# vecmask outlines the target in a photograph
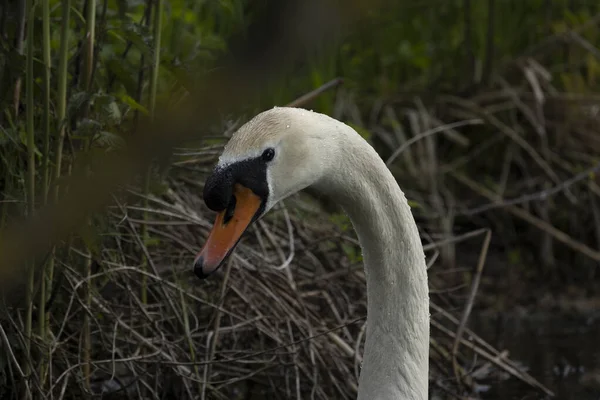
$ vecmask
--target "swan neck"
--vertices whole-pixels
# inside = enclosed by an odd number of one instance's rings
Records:
[[[374,149],[353,130],[353,134],[336,142],[344,144],[339,149],[335,165],[321,181],[320,188],[342,205],[351,220],[361,245],[367,284],[367,329],[362,368],[359,380],[359,399],[428,399],[429,305],[427,274],[424,253],[415,221],[406,199],[389,170]]]

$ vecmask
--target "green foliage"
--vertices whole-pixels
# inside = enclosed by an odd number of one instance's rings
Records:
[[[421,204],[417,202],[412,200],[408,200],[408,202],[409,206],[413,209],[420,208],[422,208],[422,206]]]
[[[352,229],[352,225],[350,220],[348,216],[344,213],[335,213],[337,214],[333,214],[329,217],[331,221],[332,222],[343,232],[345,232]]]
[[[386,2],[384,7],[371,10],[357,26],[345,36],[334,40],[286,78],[285,91],[280,87],[269,91],[264,103],[272,99],[274,104],[282,104],[311,88],[315,88],[337,76],[344,76],[344,86],[354,91],[362,101],[393,96],[399,93],[427,91],[431,89],[435,92],[453,92],[482,81],[486,63],[496,68],[506,61],[527,52],[533,43],[541,42],[550,34],[563,31],[569,27],[580,27],[589,22],[600,10],[600,4],[596,2],[579,2],[576,7],[567,1],[523,0],[494,1],[494,8],[490,10],[490,0],[471,1],[470,13],[465,8],[465,0],[439,0],[427,2]],[[598,60],[585,50],[570,52],[573,64],[582,63],[581,56],[593,64],[586,68],[595,78]],[[321,112],[331,113],[332,98],[329,94],[318,99],[310,106]],[[597,43],[598,24],[589,24],[580,34],[590,43]]]
[[[351,263],[357,263],[362,261],[362,255],[360,246],[343,241],[340,246],[342,251]],[[333,214],[329,217],[331,222],[342,232],[346,232],[347,233],[352,231],[352,224],[348,216],[344,213],[337,213]]]
[[[370,140],[372,135],[370,130],[369,130],[358,124],[352,123],[353,122],[348,122],[349,127],[350,126],[358,132],[364,139],[369,140]]]
[[[41,2],[29,0],[25,15],[19,14],[20,1],[0,3],[0,134],[0,229],[19,216],[29,214],[46,199],[38,192],[52,190],[50,201],[68,189],[61,178],[71,170],[85,169],[93,179],[95,165],[89,161],[95,152],[116,151],[126,145],[127,134],[135,123],[136,113],[149,114],[151,89],[168,105],[175,88],[193,85],[199,72],[210,70],[218,56],[227,51],[227,37],[241,28],[245,22],[244,1],[201,2],[190,0],[174,0],[166,3],[161,32],[163,44],[160,53],[156,51],[149,6],[155,2],[113,0],[90,2],[49,1],[48,8],[38,6]],[[25,322],[26,340],[11,339],[11,348],[23,355],[23,370],[29,373],[28,366],[40,364],[39,374],[48,372],[42,350],[47,346],[45,332],[57,328],[51,326],[50,321],[60,320],[63,309],[54,307],[47,328],[44,311],[36,319],[40,336],[35,344],[28,339],[33,331],[34,308],[43,311],[47,295],[57,290],[55,304],[61,304],[65,294],[60,284],[64,265],[82,262],[75,270],[84,276],[92,273],[92,261],[70,256],[68,252],[60,248],[51,254],[47,272],[49,286],[33,294],[33,272],[28,281],[26,316],[18,319]],[[74,232],[70,245],[81,254],[89,253],[95,259],[106,258],[105,243],[114,240],[114,227],[106,224],[106,215],[93,215],[87,225]],[[83,385],[89,384],[90,371],[88,362],[93,359],[89,316],[82,312],[78,325],[84,324]],[[4,359],[0,358],[0,381],[14,388],[8,393],[2,393],[3,398],[16,398],[19,387],[12,382]],[[102,276],[84,287],[87,307],[95,289],[101,290],[114,278]],[[159,54],[156,67],[156,85],[149,85],[150,73],[147,68],[155,54]],[[94,32],[94,48],[88,51],[85,30]],[[146,247],[160,246],[160,238],[147,238],[143,242]],[[47,377],[43,376],[37,386],[43,391],[47,388]],[[164,185],[151,183],[149,189],[164,192]],[[24,37],[19,36],[20,22],[27,22]],[[38,184],[52,176],[50,187]],[[86,5],[98,3],[95,10],[85,9]],[[48,20],[50,35],[43,37]],[[40,347],[29,352],[29,343]],[[44,103],[47,94],[50,100],[48,108]],[[63,151],[62,131],[66,137]],[[70,394],[77,397],[77,388]]]
[[[346,243],[342,243],[341,246],[344,253],[351,263],[357,263],[362,262],[363,259],[360,246],[352,245]]]

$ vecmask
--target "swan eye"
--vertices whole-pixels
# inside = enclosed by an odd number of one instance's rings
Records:
[[[272,161],[275,155],[275,150],[272,148],[268,148],[263,152],[262,156],[262,160],[266,162]]]

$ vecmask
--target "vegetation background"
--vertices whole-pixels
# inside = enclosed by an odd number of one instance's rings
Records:
[[[29,398],[354,398],[364,336],[365,294],[359,247],[346,216],[331,203],[308,194],[295,196],[251,231],[217,279],[200,282],[189,273],[191,263],[214,218],[201,201],[203,182],[226,138],[249,117],[268,107],[288,104],[311,90],[327,86],[315,95],[295,103],[346,121],[375,146],[408,195],[427,247],[432,300],[432,393],[442,398],[540,398],[554,393],[569,399],[599,392],[600,362],[597,355],[562,388],[547,370],[555,368],[556,358],[548,356],[531,371],[517,361],[521,355],[503,353],[472,331],[470,313],[551,312],[586,316],[574,326],[586,330],[600,303],[600,211],[599,160],[600,2],[589,0],[439,0],[352,2],[285,2],[222,0],[6,0],[0,3],[0,274],[3,299],[0,321],[0,398]],[[498,389],[506,379],[519,384],[506,393]]]

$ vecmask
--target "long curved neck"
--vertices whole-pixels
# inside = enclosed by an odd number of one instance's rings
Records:
[[[415,221],[406,199],[389,170],[373,148],[354,131],[346,127],[335,132],[343,137],[335,138],[337,154],[330,167],[316,187],[330,196],[341,205],[349,216],[357,233],[362,248],[367,284],[368,311],[367,320],[367,332],[358,395],[359,400],[398,399],[424,400],[428,398],[429,300],[425,258]]]

